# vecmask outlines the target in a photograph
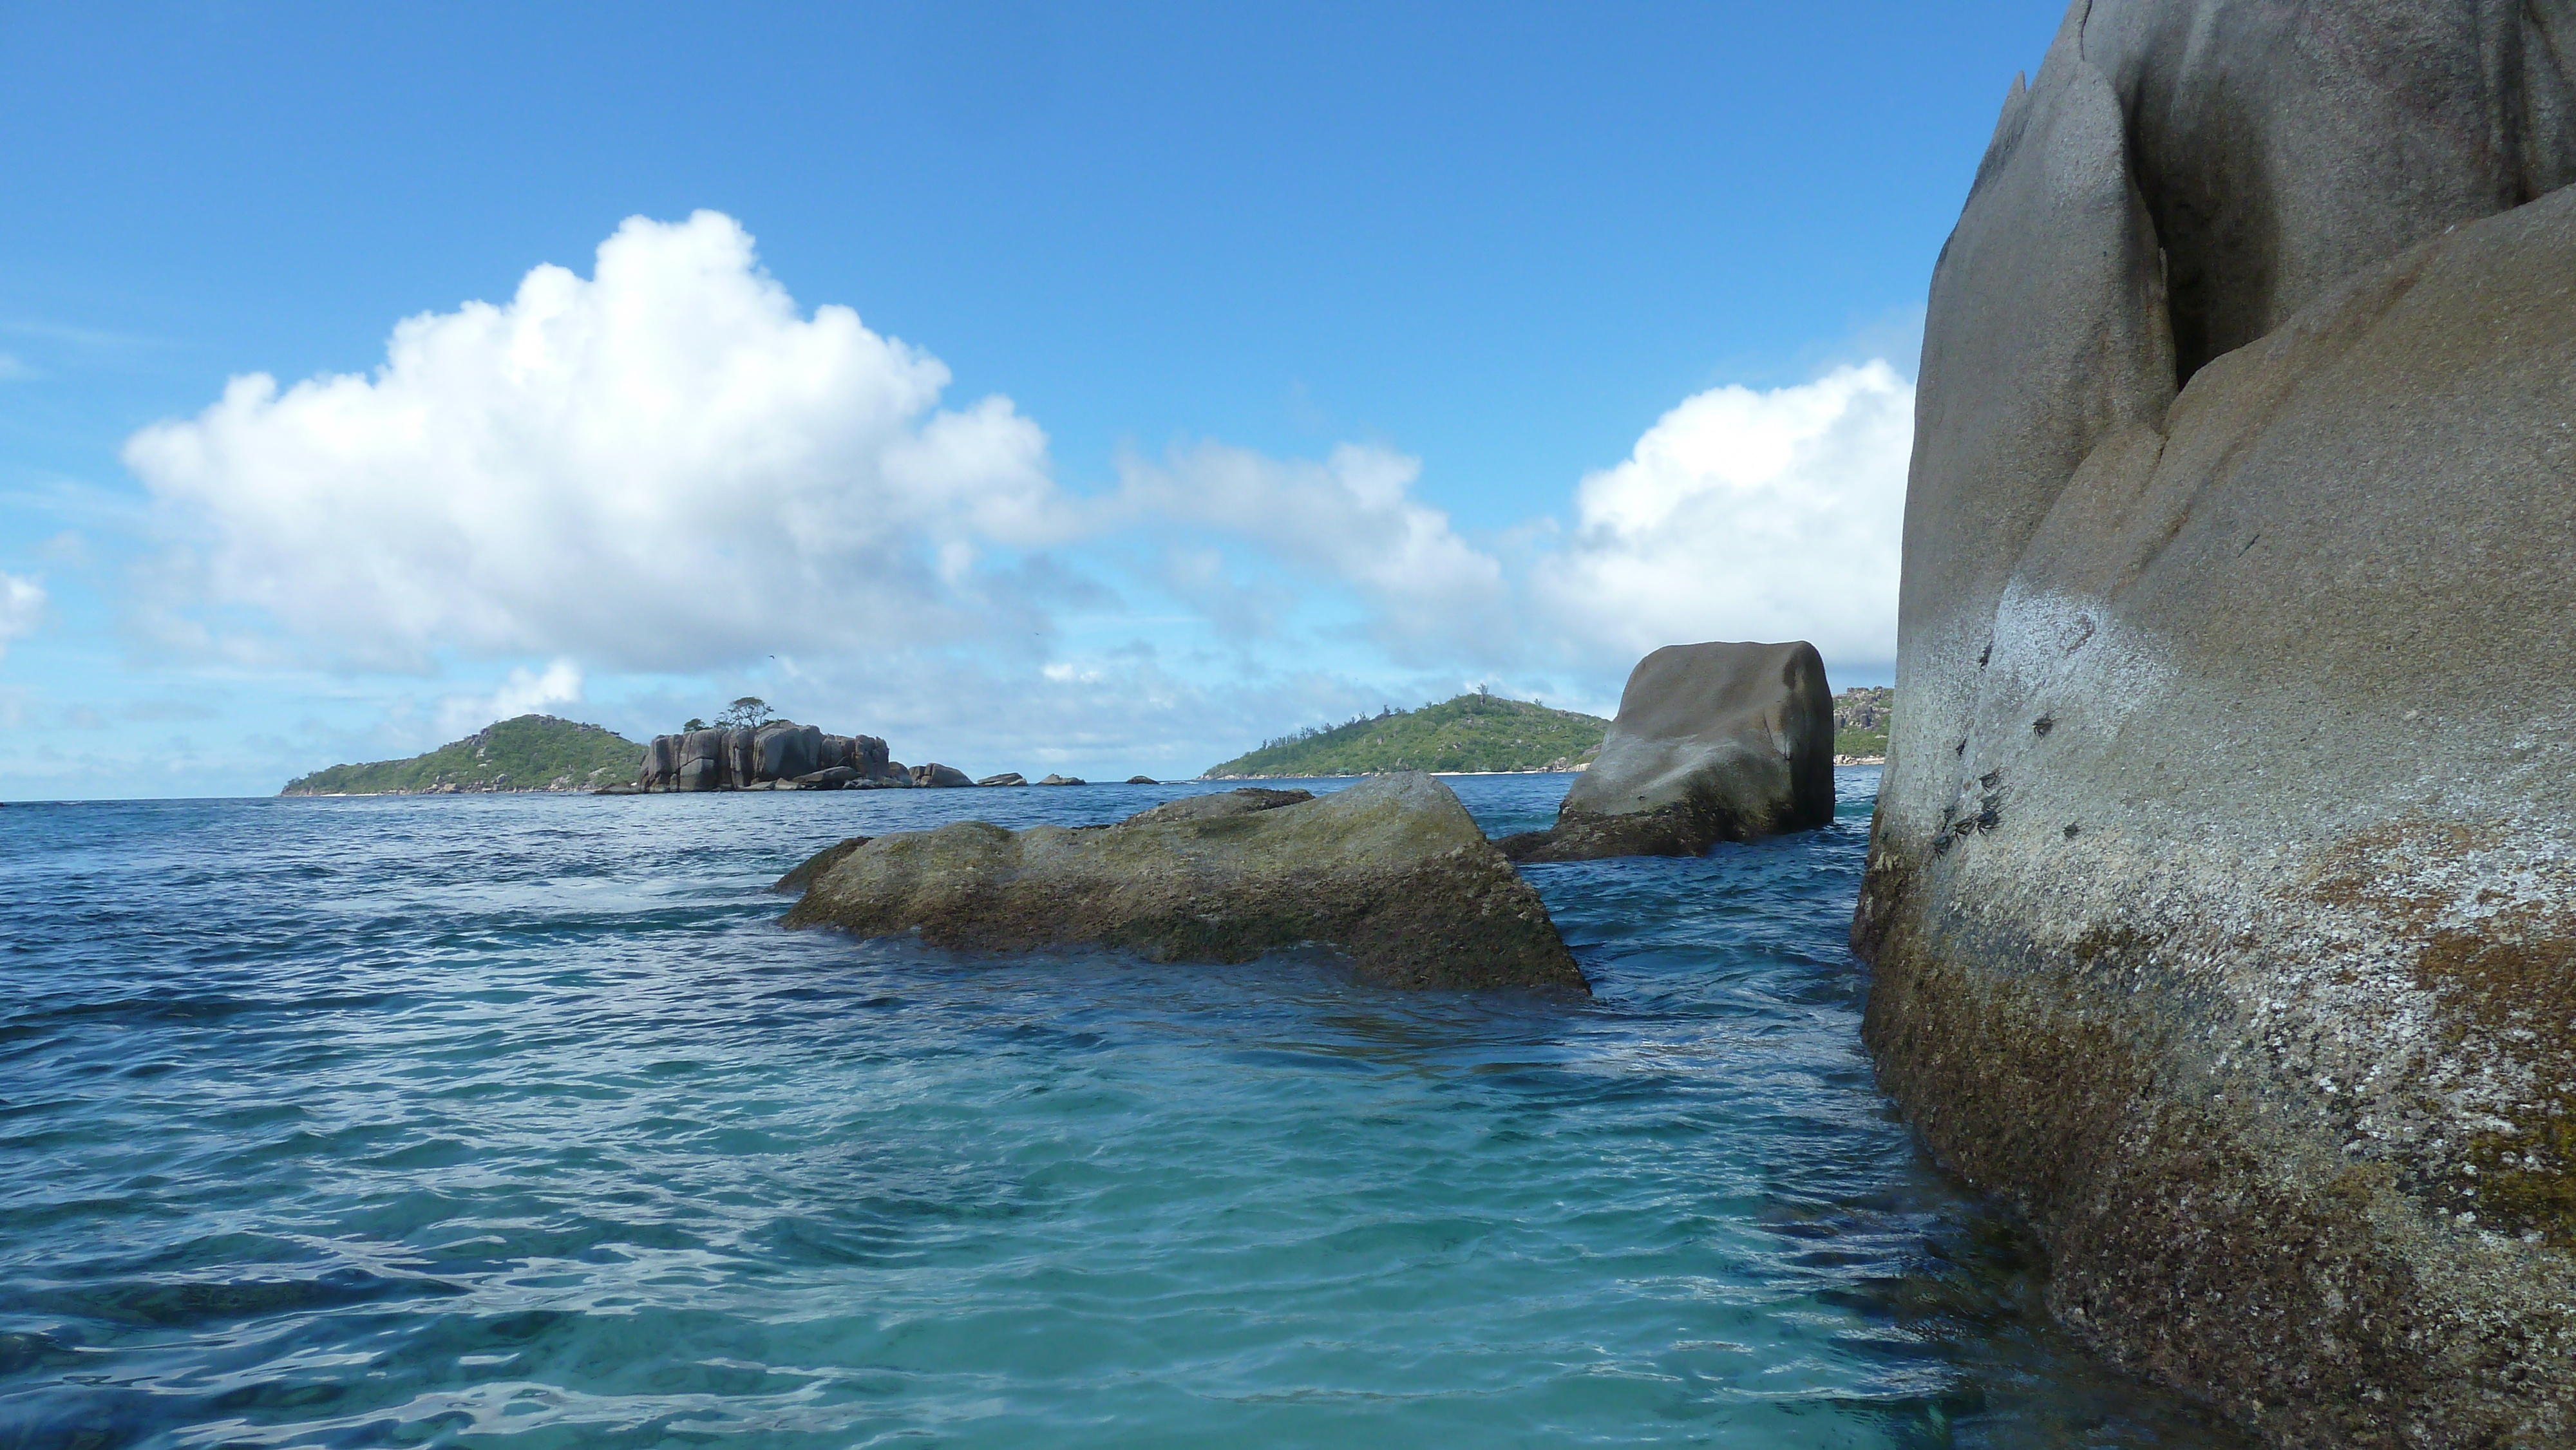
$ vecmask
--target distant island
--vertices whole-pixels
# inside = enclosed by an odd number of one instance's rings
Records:
[[[1259,749],[1206,769],[1202,779],[1351,776],[1411,769],[1450,773],[1572,771],[1584,769],[1599,750],[1610,722],[1595,716],[1479,692],[1413,710],[1390,709],[1327,727],[1314,727],[1264,743]],[[1885,757],[1894,691],[1889,687],[1854,687],[1834,696],[1837,763],[1876,763]]]
[[[598,725],[533,714],[495,723],[469,737],[406,760],[336,765],[289,782],[280,795],[451,794],[522,791],[583,791],[636,777],[645,748]]]
[[[1887,752],[1894,691],[1892,687],[1853,687],[1834,695],[1835,753],[1838,763],[1882,763]]]
[[[1314,727],[1264,743],[1259,749],[1206,769],[1203,779],[1344,776],[1407,770],[1442,772],[1526,772],[1577,769],[1597,753],[1610,722],[1598,717],[1476,691],[1414,710],[1391,709],[1328,727]]]

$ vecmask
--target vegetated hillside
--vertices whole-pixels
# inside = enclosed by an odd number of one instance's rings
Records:
[[[641,764],[643,747],[600,726],[542,715],[527,715],[489,725],[477,734],[408,760],[336,765],[289,782],[281,795],[396,794],[586,790],[613,782],[633,780]]]
[[[1884,758],[1887,750],[1893,698],[1893,687],[1853,687],[1834,696],[1835,754],[1839,757]]]
[[[1314,727],[1266,743],[1258,750],[1209,768],[1206,778],[1354,775],[1412,769],[1453,772],[1567,770],[1597,753],[1610,722],[1593,716],[1480,693],[1471,693],[1416,710],[1390,710],[1329,727]]]

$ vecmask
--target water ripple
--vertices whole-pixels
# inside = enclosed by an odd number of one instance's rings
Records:
[[[2188,1408],[2101,1370],[2044,1326],[2027,1235],[1935,1173],[1874,1091],[1855,1037],[1867,974],[1843,949],[1876,772],[1844,771],[1842,814],[1829,830],[1683,859],[1544,865],[1530,871],[1598,990],[1593,1004],[1378,990],[1316,952],[1208,968],[1073,951],[991,961],[780,929],[768,879],[830,840],[986,811],[1007,825],[1109,818],[1196,787],[623,799],[295,800],[10,807],[0,863],[10,994],[0,1013],[0,1449],[210,1446],[1072,1446],[1246,1445],[2195,1446],[2234,1443]],[[1489,831],[1543,824],[1562,778],[1460,781]]]

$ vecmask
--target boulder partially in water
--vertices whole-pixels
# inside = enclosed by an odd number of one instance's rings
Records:
[[[755,728],[712,728],[655,737],[646,747],[635,785],[637,791],[656,793],[762,789],[787,781],[806,788],[836,788],[903,783],[902,771],[889,761],[886,741],[872,736],[838,736],[791,722],[776,722]]]
[[[1831,820],[1834,800],[1832,700],[1821,659],[1812,645],[1713,642],[1656,649],[1634,668],[1598,756],[1569,790],[1552,828],[1506,837],[1500,847],[1514,861],[1565,861],[1627,855],[1695,855],[1718,843],[1818,827]]]
[[[1244,962],[1269,951],[1315,942],[1339,949],[1369,978],[1400,987],[1589,990],[1538,897],[1485,837],[1449,788],[1428,775],[1409,773],[1374,778],[1320,799],[1301,791],[1244,790],[1165,803],[1111,826],[1010,830],[979,821],[836,845],[837,859],[808,862],[810,884],[785,919],[789,927],[837,926],[867,937],[915,933],[933,946],[1015,952],[1060,944],[1088,944],[1134,951],[1154,960]]]
[[[2202,1393],[2284,1446],[2576,1445],[2576,738],[2576,296],[2576,190],[2560,189],[2576,160],[2576,5],[2095,1],[2075,4],[2034,85],[2014,91],[1932,284],[1908,496],[1895,717],[1853,944],[1875,966],[1865,1031],[1885,1085],[1949,1165],[2020,1203],[2047,1239],[2058,1315],[2118,1362]]]

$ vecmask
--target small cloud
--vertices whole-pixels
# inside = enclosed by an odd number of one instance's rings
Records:
[[[1421,461],[1378,446],[1343,444],[1322,461],[1275,458],[1222,443],[1174,449],[1159,463],[1125,459],[1116,504],[1133,518],[1229,533],[1285,565],[1350,587],[1371,607],[1370,636],[1398,659],[1429,659],[1457,649],[1482,654],[1501,636],[1510,593],[1501,565],[1455,533],[1448,515],[1413,496]],[[1197,588],[1180,591],[1212,598],[1225,593],[1200,564]],[[1238,612],[1247,622],[1261,617],[1256,601]]]
[[[4,655],[9,641],[33,633],[41,622],[48,597],[38,580],[0,573],[0,655]]]
[[[556,660],[539,675],[523,667],[512,669],[505,683],[491,695],[451,695],[441,701],[439,715],[444,738],[455,739],[472,733],[491,723],[530,714],[552,713],[557,707],[581,704],[585,694],[582,670],[570,660]]]
[[[143,723],[196,723],[220,718],[220,711],[203,703],[183,699],[164,698],[136,701],[126,706],[120,713],[125,720]]]
[[[38,370],[13,354],[0,352],[0,381],[16,381],[33,380],[44,376]]]

